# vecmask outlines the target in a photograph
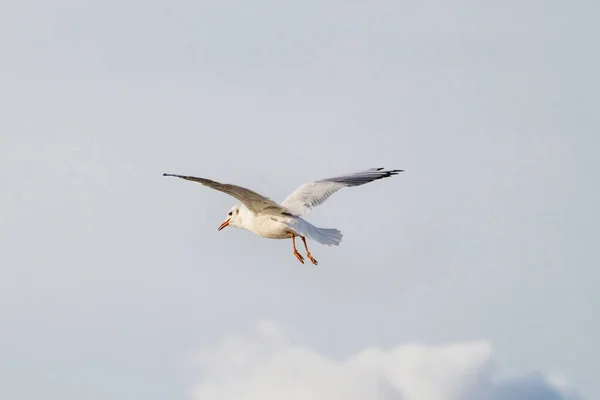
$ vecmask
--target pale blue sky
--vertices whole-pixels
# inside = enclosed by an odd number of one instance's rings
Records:
[[[272,321],[327,358],[343,357],[373,346],[385,348],[412,343],[433,345],[482,340],[493,346],[494,379],[558,373],[587,400],[600,394],[596,370],[600,338],[597,239],[600,170],[597,165],[600,13],[599,2],[511,1],[495,4],[470,1],[306,1],[293,5],[288,2],[25,1],[3,1],[0,16],[0,377],[0,397],[9,399],[184,399],[206,379],[188,360],[198,350],[212,348],[231,332],[247,332],[260,320]],[[197,175],[247,186],[280,202],[303,181],[378,166],[407,169],[403,176],[340,192],[306,218],[318,226],[340,228],[345,238],[339,249],[312,245],[319,267],[297,264],[288,241],[269,241],[235,229],[215,230],[235,200],[192,183],[161,177],[163,172]]]

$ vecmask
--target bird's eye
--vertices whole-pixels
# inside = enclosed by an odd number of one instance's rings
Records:
[[[232,212],[231,211],[227,214],[230,216],[232,216]]]

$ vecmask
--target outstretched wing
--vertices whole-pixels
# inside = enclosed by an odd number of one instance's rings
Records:
[[[235,198],[241,202],[252,212],[259,215],[260,213],[277,215],[288,212],[287,210],[268,198],[261,195],[251,190],[235,185],[221,183],[204,178],[163,173],[163,176],[171,176],[199,183],[203,185],[227,194]]]
[[[404,170],[384,170],[384,168],[374,168],[363,171],[336,177],[324,179],[313,182],[306,183],[300,186],[281,203],[290,213],[296,216],[301,216],[306,214],[313,208],[321,204],[334,193],[345,187],[358,186],[380,179],[386,178],[397,174]]]

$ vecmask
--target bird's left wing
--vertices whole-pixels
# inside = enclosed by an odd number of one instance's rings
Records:
[[[300,216],[307,214],[311,209],[321,204],[333,194],[344,187],[358,186],[380,179],[386,178],[397,174],[404,170],[386,170],[383,168],[373,168],[363,171],[306,183],[300,186],[285,199],[280,205],[284,207],[293,215]]]
[[[176,177],[190,181],[196,182],[216,190],[227,194],[235,198],[241,202],[251,211],[256,214],[260,213],[277,215],[287,213],[287,210],[270,199],[255,192],[249,189],[235,185],[217,182],[209,179],[198,177],[170,174],[164,173],[163,176],[169,176]]]

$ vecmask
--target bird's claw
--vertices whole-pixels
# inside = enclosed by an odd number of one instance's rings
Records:
[[[314,265],[318,265],[318,261],[309,253],[307,253],[307,256],[309,259]]]
[[[293,251],[295,252],[293,253],[299,261],[303,264],[304,264],[304,259],[301,254],[297,251]]]

